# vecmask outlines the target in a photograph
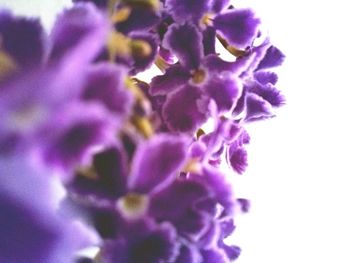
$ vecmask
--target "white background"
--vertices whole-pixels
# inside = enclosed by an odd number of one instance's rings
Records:
[[[279,71],[280,78],[279,87],[287,97],[287,106],[280,110],[276,119],[251,125],[249,129],[252,139],[249,151],[250,165],[246,174],[240,177],[236,186],[237,194],[252,199],[252,212],[237,219],[239,226],[233,240],[244,249],[238,263],[290,263],[294,262],[307,263],[350,263],[350,257],[350,171],[349,167],[350,161],[349,91],[350,61],[350,18],[348,3],[344,0],[326,1],[239,0],[233,3],[237,6],[249,6],[255,9],[269,32],[271,39],[287,56],[285,64]],[[40,15],[48,27],[54,19],[54,15],[67,0],[0,0],[0,4],[14,8],[20,13]]]

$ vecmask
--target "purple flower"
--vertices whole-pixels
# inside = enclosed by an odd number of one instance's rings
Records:
[[[156,263],[227,263],[236,260],[242,249],[225,241],[235,232],[235,213],[249,211],[250,204],[247,199],[235,196],[231,176],[244,173],[248,165],[247,143],[251,140],[244,126],[249,122],[268,119],[275,115],[274,110],[285,103],[285,98],[278,88],[278,75],[271,70],[284,62],[284,54],[267,39],[261,39],[262,44],[257,45],[255,40],[262,37],[260,33],[260,20],[251,9],[232,8],[227,0],[124,0],[120,1],[92,0],[73,0],[73,6],[62,11],[48,35],[44,33],[38,19],[14,16],[10,11],[0,11],[0,175],[0,207],[3,212],[0,216],[0,262],[55,262]],[[140,74],[156,64],[162,73],[147,83]],[[218,41],[232,54],[231,58],[223,58],[215,51]],[[99,247],[96,257],[88,257],[79,250],[93,245]],[[222,171],[222,165],[226,165],[235,173]]]

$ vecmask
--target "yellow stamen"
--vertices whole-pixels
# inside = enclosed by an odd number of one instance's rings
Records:
[[[212,26],[213,24],[213,22],[214,14],[210,13],[205,13],[207,14],[204,14],[200,21],[200,25],[203,25],[204,27],[208,26]]]
[[[192,81],[196,84],[198,84],[203,83],[206,78],[206,71],[202,69],[199,69],[195,71],[192,76]]]
[[[242,57],[246,55],[248,53],[244,50],[241,50],[234,47],[228,43],[226,39],[225,39],[221,36],[218,34],[217,33],[217,37],[220,42],[228,52],[229,52],[236,57]]]
[[[130,7],[126,6],[124,7],[123,7],[112,14],[111,19],[112,23],[118,23],[126,21],[129,17],[131,13],[132,9]]]
[[[86,177],[86,178],[94,180],[97,180],[98,178],[97,172],[95,170],[93,166],[88,166],[86,167],[81,167],[77,169],[77,174],[80,176]]]
[[[128,218],[129,219],[136,219],[144,215],[148,209],[149,201],[147,197],[147,196],[140,194],[134,193],[130,193],[125,196],[121,198],[117,201],[117,207],[124,217]]]
[[[117,56],[126,56],[130,55],[131,52],[130,47],[130,39],[121,33],[114,31],[110,33],[107,43],[107,48],[109,52],[109,56],[111,61],[114,61]]]
[[[133,55],[133,56],[140,57],[145,57],[149,56],[152,52],[152,49],[149,43],[143,40],[139,40],[138,39],[134,40],[131,40],[130,45],[131,51]]]
[[[189,160],[188,160],[183,169],[183,171],[187,173],[187,172],[194,173],[200,173],[202,168],[201,164],[198,159],[194,158]]]
[[[205,135],[205,131],[201,128],[197,130],[196,137],[198,139],[203,135]]]
[[[139,132],[146,138],[150,138],[154,133],[154,129],[149,119],[145,117],[139,116],[133,116],[132,118],[132,122]]]
[[[0,80],[4,79],[7,76],[17,70],[17,66],[15,62],[8,54],[3,51],[0,50]]]
[[[154,64],[155,62],[155,64],[163,73],[167,70],[166,69],[170,67],[170,64],[165,61],[160,55],[157,55]]]

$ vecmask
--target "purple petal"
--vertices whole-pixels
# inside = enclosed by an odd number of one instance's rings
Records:
[[[211,8],[212,12],[216,13],[220,13],[222,11],[227,8],[230,3],[230,0],[217,0],[213,1]]]
[[[249,66],[253,59],[253,57],[251,56],[237,58],[237,60],[233,62],[229,62],[222,59],[217,55],[215,54],[210,54],[204,58],[203,65],[208,69],[210,73],[217,73],[221,74],[226,73],[231,74],[237,76],[239,76],[246,71],[249,67]]]
[[[133,99],[131,94],[126,87],[125,82],[127,75],[126,69],[122,67],[110,64],[105,63],[101,63],[93,66],[89,69],[84,89],[82,95],[82,99],[86,101],[98,101],[102,103],[106,108],[115,113],[117,113],[116,117],[117,116],[122,119],[126,118],[131,109]]]
[[[214,26],[230,44],[239,49],[244,49],[251,45],[254,39],[258,34],[258,27],[261,21],[256,17],[254,12],[250,9],[234,9],[221,14],[215,17],[214,21]]]
[[[167,32],[164,37],[163,42],[164,47],[169,50],[177,56],[181,64],[185,67],[189,69],[194,69],[199,67],[200,63],[203,56],[203,39],[202,35],[199,31],[194,25],[186,23],[182,25],[174,24],[169,27]]]
[[[204,86],[204,88],[208,94],[210,98],[211,98],[216,102],[218,111],[221,112],[225,112],[229,111],[232,107],[236,105],[238,99],[241,95],[242,89],[242,85],[240,81],[236,79],[229,77],[212,77]]]
[[[105,241],[102,248],[101,255],[103,262],[110,263],[132,263],[137,262],[152,263],[173,262],[178,253],[178,245],[176,241],[176,230],[169,224],[163,224],[156,226],[148,224],[143,224],[143,228],[139,231],[139,226],[129,227],[129,232],[118,238],[118,239]]]
[[[87,162],[95,148],[113,141],[114,125],[109,121],[110,117],[101,108],[94,105],[88,107],[78,104],[66,108],[64,112],[59,113],[38,133],[39,143],[39,151],[45,161],[58,169],[69,170],[73,168],[77,165],[82,165]]]
[[[203,32],[203,39],[204,55],[212,54],[216,54],[216,50],[215,46],[216,42],[216,32],[215,28],[208,26]]]
[[[152,195],[150,210],[150,214],[157,220],[171,222],[177,229],[180,234],[186,238],[197,238],[206,231],[210,223],[209,219],[205,214],[200,212],[195,209],[196,204],[202,200],[206,200],[211,194],[206,187],[202,183],[191,180],[179,179],[162,191]],[[170,206],[173,209],[169,209]]]
[[[179,88],[188,82],[191,77],[190,73],[180,65],[176,65],[169,67],[164,74],[159,76],[155,76],[152,80],[150,84],[150,93],[153,95],[166,95],[173,91]]]
[[[235,260],[240,256],[241,252],[241,251],[240,247],[232,245],[226,245],[223,241],[219,246],[225,253],[228,258],[229,258],[230,262],[234,261]]]
[[[246,115],[245,120],[247,121],[251,121],[264,119],[273,117],[274,115],[272,111],[272,108],[270,103],[269,103],[261,97],[253,93],[248,93],[246,99]]]
[[[260,84],[265,85],[269,83],[273,85],[275,85],[276,84],[278,80],[278,76],[277,74],[273,72],[263,71],[257,71],[259,72],[255,72],[254,75],[255,80],[259,82]]]
[[[167,135],[160,135],[153,138],[149,141],[139,146],[134,156],[132,172],[128,179],[128,185],[131,190],[142,193],[146,193],[164,188],[175,179],[176,173],[180,171],[179,169],[184,165],[186,154],[186,142],[184,138]]]
[[[201,252],[203,259],[202,263],[214,263],[212,262],[219,263],[229,263],[230,261],[226,255],[222,250],[218,249],[211,249],[209,250],[201,250]]]
[[[71,8],[65,10],[57,19],[51,33],[52,45],[52,49],[50,55],[50,59],[54,61],[60,60],[64,57],[69,56],[71,60],[76,60],[75,63],[81,62],[85,63],[91,61],[101,49],[106,40],[108,25],[102,13],[91,3],[78,3]]]
[[[200,263],[202,262],[202,258],[201,255],[198,250],[195,246],[187,245],[183,245],[180,249],[179,254],[175,262],[173,263]]]
[[[280,66],[283,62],[285,58],[285,56],[279,49],[274,46],[270,46],[266,53],[264,57],[260,62],[256,70],[260,70],[275,67]]]
[[[205,166],[201,175],[191,174],[191,178],[207,186],[210,190],[213,198],[224,208],[225,214],[230,214],[233,212],[234,200],[234,196],[232,186],[228,180],[223,173],[222,173],[217,169],[209,166]]]
[[[208,0],[204,0],[200,1],[196,0],[166,0],[165,4],[165,8],[174,19],[175,21],[180,22],[190,21],[195,23],[199,21],[207,11],[208,12],[210,8],[210,1]]]
[[[45,38],[43,29],[40,23],[39,19],[20,17],[15,17],[8,11],[4,10],[0,12],[0,24],[1,46],[2,49],[21,66],[25,67],[42,64],[46,46],[44,40]]]
[[[189,132],[193,132],[197,130],[201,124],[202,124],[206,121],[208,113],[208,99],[202,92],[199,88],[191,85],[186,85],[179,90],[171,94],[165,103],[163,109],[163,114],[164,120],[169,129],[173,131]]]
[[[246,150],[242,147],[237,147],[234,145],[232,145],[229,149],[229,162],[231,166],[237,173],[242,174],[246,169],[248,165],[247,158],[247,154]]]
[[[256,84],[251,87],[250,87],[249,91],[254,93],[258,95],[275,107],[279,107],[285,104],[285,97],[280,93],[282,92],[270,84],[263,85],[259,85],[257,82]]]

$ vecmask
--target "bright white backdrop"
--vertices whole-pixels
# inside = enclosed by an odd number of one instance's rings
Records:
[[[350,37],[347,1],[335,0],[330,2],[322,0],[318,1],[242,0],[232,2],[238,6],[249,6],[255,9],[269,32],[271,39],[287,55],[286,64],[279,70],[280,78],[279,87],[283,90],[287,98],[287,106],[280,110],[276,119],[251,125],[249,129],[252,137],[251,145],[249,149],[250,165],[247,173],[239,178],[236,188],[238,194],[252,199],[252,208],[251,213],[238,218],[239,227],[233,240],[242,247],[244,251],[238,263],[296,263],[350,263],[350,171],[349,167],[350,131],[349,115]],[[0,0],[0,5],[10,7],[22,14],[40,15],[48,28],[53,21],[55,13],[70,0]]]

